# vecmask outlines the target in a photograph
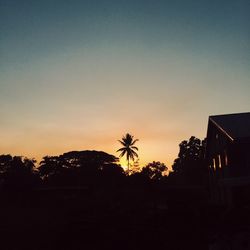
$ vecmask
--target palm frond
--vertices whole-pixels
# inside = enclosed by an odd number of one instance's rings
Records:
[[[126,142],[125,142],[122,140],[123,141],[119,140],[118,141],[124,146],[126,146]]]
[[[122,151],[122,152],[119,156],[119,157],[123,157],[125,155],[126,151]]]
[[[138,157],[138,154],[134,151],[132,151],[132,155]]]
[[[138,141],[140,140],[138,139],[134,139],[136,140],[132,141],[131,146],[132,146]]]
[[[137,150],[138,152],[138,148],[134,146],[133,146],[130,148]]]
[[[126,149],[126,147],[124,147],[119,149],[115,152],[125,151]]]

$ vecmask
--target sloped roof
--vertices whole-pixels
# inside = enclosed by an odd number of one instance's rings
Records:
[[[249,112],[244,113],[229,114],[221,115],[209,116],[209,121],[213,123],[216,126],[227,136],[232,140],[250,139],[250,112]]]

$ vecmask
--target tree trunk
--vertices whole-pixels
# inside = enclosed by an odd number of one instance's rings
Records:
[[[129,157],[128,159],[128,176],[129,174]]]

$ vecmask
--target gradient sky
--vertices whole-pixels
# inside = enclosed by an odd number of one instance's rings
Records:
[[[193,0],[152,1],[122,0],[105,1],[49,0],[0,0],[0,154],[7,153],[39,158],[45,155],[56,155],[72,150],[97,149],[116,155],[116,151],[120,146],[118,141],[127,131],[139,139],[138,145],[141,165],[157,159],[170,166],[178,153],[178,144],[193,135],[204,139],[209,115],[250,111],[250,0],[219,0],[215,1]]]

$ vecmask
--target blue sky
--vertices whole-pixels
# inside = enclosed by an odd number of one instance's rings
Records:
[[[154,160],[160,160],[170,165],[178,152],[178,143],[192,135],[202,138],[206,136],[208,115],[249,111],[250,103],[250,52],[250,2],[245,0],[233,1],[205,1],[201,0],[179,1],[62,1],[22,1],[0,0],[0,132],[0,153],[10,153],[37,157],[62,153],[68,150],[99,149],[114,154],[119,145],[116,140],[128,131],[139,138],[140,158],[142,163]]]

